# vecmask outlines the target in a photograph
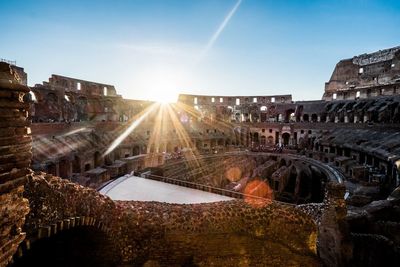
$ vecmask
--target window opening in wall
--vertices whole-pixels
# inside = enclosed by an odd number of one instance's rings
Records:
[[[359,74],[363,74],[364,70],[363,68],[359,68]]]
[[[196,105],[195,104],[194,109],[199,110],[199,107]]]
[[[265,131],[265,129],[262,129],[263,134]]]
[[[70,102],[70,99],[68,95],[64,95],[65,100],[68,102]]]
[[[285,97],[281,97],[281,102],[284,103],[285,101]]]
[[[194,104],[198,105],[196,104],[198,104],[198,100],[197,97],[194,97]]]
[[[337,99],[337,94],[335,93],[333,93],[332,97],[333,99]]]
[[[215,98],[213,96],[211,99],[212,104],[213,103],[215,102]]]
[[[394,68],[395,66],[395,64],[391,64],[391,67]]]
[[[269,133],[272,133],[273,130],[271,129],[269,129]]]
[[[223,98],[221,98],[223,97],[219,98],[219,102],[222,103],[223,103]]]
[[[260,111],[267,111],[267,107],[266,106],[262,106],[260,109]]]
[[[31,97],[31,100],[34,102],[38,102],[35,94],[31,91],[29,93]]]
[[[236,98],[236,105],[240,105],[240,99],[238,98]]]
[[[87,165],[86,163],[84,167],[85,171],[89,171],[91,169],[91,165],[88,163]]]
[[[105,88],[104,86],[103,91],[104,96],[107,96],[108,92],[108,90],[106,86]]]
[[[77,90],[81,90],[81,83],[79,82],[77,82]]]
[[[275,101],[275,97],[272,97],[271,100],[272,103],[276,102]]]
[[[356,94],[356,98],[359,98],[360,96],[360,91],[357,91]]]
[[[257,98],[255,96],[253,99],[253,103],[257,103]]]

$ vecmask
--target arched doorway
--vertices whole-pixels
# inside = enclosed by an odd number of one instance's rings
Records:
[[[293,109],[289,109],[285,111],[285,119],[284,119],[286,123],[291,121],[295,121],[295,110]]]
[[[261,145],[265,145],[266,143],[266,137],[265,136],[261,136]]]
[[[50,237],[40,239],[32,243],[31,249],[25,251],[21,258],[16,257],[12,267],[31,266],[58,266],[62,267],[71,266],[98,266],[102,267],[111,266],[119,266],[119,254],[113,241],[102,231],[93,226],[82,226],[62,231]]]
[[[318,118],[317,114],[312,114],[311,117],[311,121],[313,122],[317,122]]]
[[[72,166],[72,172],[75,173],[81,173],[81,161],[79,157],[75,155],[74,158]]]
[[[102,158],[100,152],[96,151],[94,154],[94,166],[95,168],[101,166],[102,164]]]
[[[273,137],[271,136],[270,136],[267,138],[268,142],[269,145],[273,145],[274,143]]]
[[[133,156],[138,155],[140,154],[140,150],[139,146],[134,146],[132,150],[132,152]]]
[[[288,145],[289,144],[290,134],[288,133],[283,133],[282,135],[283,143],[284,145]]]
[[[70,162],[65,159],[64,159],[59,162],[59,173],[60,177],[64,178],[65,179],[70,178]]]
[[[259,142],[259,133],[258,132],[254,132],[253,135],[253,142],[256,144],[260,143]]]

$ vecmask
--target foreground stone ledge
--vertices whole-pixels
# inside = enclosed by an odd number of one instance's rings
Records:
[[[200,266],[227,266],[225,262],[245,260],[252,266],[261,266],[269,261],[272,266],[319,266],[320,263],[316,255],[316,225],[310,217],[292,205],[266,201],[247,203],[242,200],[237,200],[203,204],[171,204],[156,202],[114,201],[96,191],[44,173],[37,173],[30,177],[23,195],[30,200],[31,211],[27,217],[25,226],[29,239],[37,236],[38,229],[49,229],[46,234],[41,230],[41,236],[49,236],[63,230],[65,221],[66,228],[90,226],[97,226],[106,231],[114,244],[122,262],[135,265],[144,264],[148,261],[158,262],[161,266],[177,266],[183,264],[189,257]]]

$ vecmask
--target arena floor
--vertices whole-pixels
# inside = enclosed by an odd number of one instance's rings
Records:
[[[175,185],[134,176],[123,176],[109,184],[100,190],[100,193],[108,196],[114,200],[125,200],[148,201],[156,201],[169,203],[188,204],[214,202],[232,200],[233,198],[211,193]]]

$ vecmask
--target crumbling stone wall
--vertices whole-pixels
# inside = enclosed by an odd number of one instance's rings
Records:
[[[0,62],[0,266],[6,266],[10,261],[17,250],[19,245],[25,239],[25,234],[22,230],[25,220],[25,216],[29,210],[29,205],[27,200],[23,197],[24,185],[27,176],[30,172],[29,168],[32,156],[31,149],[31,139],[28,121],[26,120],[29,107],[22,99],[24,94],[30,90],[21,84],[17,76],[13,70],[8,64]]]
[[[153,202],[121,201],[113,201],[95,191],[43,173],[37,173],[30,178],[26,188],[25,195],[31,203],[31,209],[25,225],[33,247],[35,238],[46,229],[46,233],[54,234],[62,230],[61,223],[77,217],[94,225],[101,225],[101,229],[107,232],[115,245],[117,253],[122,262],[135,266],[152,263],[156,266],[181,266],[189,261],[199,266],[228,266],[232,265],[251,266],[319,266],[320,262],[316,256],[316,224],[308,215],[291,205],[268,201],[245,202],[240,200],[203,204],[182,205]]]
[[[394,95],[399,94],[400,82],[400,68],[399,64],[400,60],[400,46],[382,50],[368,54],[364,54],[348,59],[341,60],[336,66],[329,81],[325,85],[325,91],[323,99],[330,100],[334,99],[332,94],[336,94],[336,99],[344,99],[367,98],[382,95]],[[357,97],[357,90],[359,93]]]

